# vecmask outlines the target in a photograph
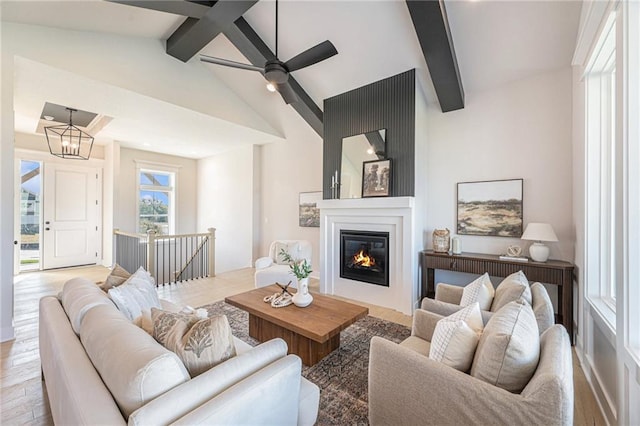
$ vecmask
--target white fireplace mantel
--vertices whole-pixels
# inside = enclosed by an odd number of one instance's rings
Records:
[[[322,293],[336,295],[393,309],[411,316],[418,302],[417,255],[414,242],[416,233],[414,227],[414,197],[386,197],[380,198],[343,199],[322,200],[317,204],[320,209],[320,265],[320,289]],[[340,230],[389,232],[389,287],[365,283],[340,277]]]

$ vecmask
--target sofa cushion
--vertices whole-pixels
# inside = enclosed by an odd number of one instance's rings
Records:
[[[471,369],[470,374],[479,379],[512,392],[519,393],[526,386],[536,369],[538,363],[540,351],[540,342],[537,323],[532,308],[522,300],[509,303],[493,315],[485,327],[479,341]]]
[[[141,267],[123,284],[117,287],[111,288],[108,292],[109,296],[114,302],[118,308],[129,320],[133,321],[142,315],[142,311],[161,307],[154,281],[150,274]]]
[[[65,283],[59,298],[70,321],[73,329],[76,334],[80,334],[80,329],[81,323],[86,313],[92,308],[98,305],[106,305],[113,306],[113,302],[109,298],[95,283],[85,278],[78,277],[70,280]]]
[[[553,306],[546,288],[540,282],[536,282],[530,286],[532,298],[532,306],[538,325],[540,335],[555,323],[555,316]]]
[[[490,280],[488,273],[487,272],[466,286],[464,287],[462,297],[460,301],[460,306],[468,306],[478,301],[481,310],[489,310],[493,300],[495,291],[493,285]]]
[[[479,339],[478,333],[483,330],[483,324],[478,301],[455,313],[438,321],[435,328],[431,341],[429,354],[429,358],[454,368],[461,371],[468,371],[472,361]]]
[[[111,272],[104,282],[99,285],[102,290],[106,292],[111,288],[116,287],[123,284],[131,275],[130,273],[119,265],[116,263]]]
[[[200,374],[236,355],[232,332],[227,317],[222,315],[202,319],[193,314],[172,313],[153,308],[151,312],[153,321],[153,337],[165,347],[179,356],[192,378]]]
[[[188,372],[178,357],[158,343],[149,335],[129,321],[122,313],[113,306],[97,306],[86,313],[81,325],[80,334],[81,341],[90,359],[118,405],[125,418],[137,409],[153,399],[190,379]]]
[[[521,298],[531,305],[532,299],[528,281],[525,275],[522,271],[518,271],[503,279],[503,281],[496,287],[495,294],[491,307],[491,311],[496,312],[504,306],[512,301],[516,301]]]

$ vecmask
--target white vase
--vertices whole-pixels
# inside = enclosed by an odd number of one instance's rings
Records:
[[[313,300],[312,296],[308,290],[308,284],[309,278],[307,277],[299,280],[298,287],[298,291],[294,296],[293,294],[292,300],[295,305],[299,307],[305,307],[311,304]]]

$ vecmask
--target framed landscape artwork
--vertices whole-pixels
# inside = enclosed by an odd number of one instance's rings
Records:
[[[362,188],[362,198],[371,197],[386,197],[390,195],[391,177],[391,159],[382,159],[384,160],[363,161]]]
[[[512,237],[521,237],[523,230],[523,179],[487,181],[477,182],[463,182],[457,184],[457,233],[461,235],[474,235]]]
[[[299,194],[299,227],[320,227],[320,212],[317,206],[318,201],[322,200],[322,192],[303,192]]]

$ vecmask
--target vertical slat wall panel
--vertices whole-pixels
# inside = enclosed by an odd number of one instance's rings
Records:
[[[386,129],[386,141],[387,157],[392,159],[392,196],[414,196],[415,190],[415,69],[324,100],[324,138],[323,161],[323,199],[331,199],[331,176],[340,171],[342,138],[384,128]]]

